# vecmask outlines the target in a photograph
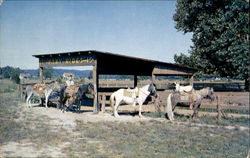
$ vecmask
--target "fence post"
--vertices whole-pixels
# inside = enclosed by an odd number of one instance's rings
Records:
[[[220,97],[216,96],[217,106],[217,111],[218,113],[217,118],[220,120],[222,116],[225,117],[226,117],[226,116],[222,109],[221,110],[221,105],[219,105],[219,98]]]

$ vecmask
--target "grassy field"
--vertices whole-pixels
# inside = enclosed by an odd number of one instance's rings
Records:
[[[16,85],[6,80],[0,80],[0,124],[0,157],[151,157],[172,157],[209,158],[209,157],[218,158],[227,157],[232,158],[247,157],[250,148],[249,139],[249,119],[234,119],[230,118],[219,121],[214,117],[201,117],[199,120],[193,121],[184,116],[177,116],[176,121],[172,122],[165,120],[161,114],[151,113],[143,113],[147,119],[133,119],[120,121],[119,120],[110,121],[102,119],[102,115],[92,115],[100,121],[86,121],[79,116],[85,116],[85,114],[73,114],[69,112],[63,114],[58,110],[54,108],[49,108],[46,113],[51,113],[61,117],[53,117],[39,112],[39,110],[45,111],[43,107],[37,108],[26,108],[21,104],[21,100],[17,91]],[[75,116],[82,119],[74,119],[70,116]]]

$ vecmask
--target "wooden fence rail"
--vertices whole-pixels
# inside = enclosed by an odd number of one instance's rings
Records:
[[[224,100],[219,102],[221,110],[237,110],[250,111],[249,104],[249,96],[246,97],[245,95],[241,96],[243,92],[236,93],[238,92],[230,92],[226,94],[221,94],[218,92],[217,96],[218,96],[220,100]],[[109,99],[109,98],[112,93],[113,92],[99,92],[98,95],[99,104],[102,111],[105,111],[105,106],[110,104]],[[166,106],[166,100],[169,93],[173,91],[171,90],[167,90],[165,91],[160,91],[160,95],[162,100],[162,104],[165,104]],[[212,109],[217,109],[217,107],[216,103],[212,103],[204,102],[205,103],[201,105],[201,108]],[[124,86],[125,87],[129,87],[127,83],[121,84],[122,83],[116,84],[108,84],[110,83],[103,84],[103,83],[99,85],[106,87],[104,86],[110,87],[115,86],[120,87]],[[26,84],[21,84],[20,83],[19,88],[22,98],[24,95],[25,89],[27,85],[32,85],[36,83],[28,83]],[[219,85],[222,83],[195,83],[195,85],[198,85],[204,87],[207,85],[211,84],[215,85]],[[235,83],[235,85],[242,88],[242,83]],[[245,100],[245,102],[240,106],[236,105],[238,104],[242,104],[240,102],[241,100]],[[166,83],[160,83],[164,86],[166,86],[168,84]],[[143,85],[147,82],[142,82]],[[139,87],[141,86],[139,85],[138,85]]]
[[[99,101],[101,108],[101,109],[104,113],[106,104],[110,104],[109,100],[109,96],[110,97],[112,93],[110,92],[99,92]],[[224,105],[220,103],[218,104],[220,104],[220,108],[223,110],[241,110],[250,111],[250,110],[249,106],[238,106]],[[218,108],[216,103],[214,102],[213,104],[209,104],[209,106],[206,102],[206,104],[202,104],[200,108],[211,109],[216,109]],[[164,105],[165,104],[166,106],[166,100],[162,100],[162,104]]]

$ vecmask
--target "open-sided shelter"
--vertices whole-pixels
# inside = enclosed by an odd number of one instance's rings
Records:
[[[43,71],[44,67],[51,67],[74,66],[93,66],[93,82],[97,96],[98,96],[98,87],[99,75],[134,75],[134,86],[138,85],[137,84],[137,76],[152,76],[152,80],[154,81],[156,76],[168,76],[172,75],[177,76],[192,76],[196,69],[175,64],[168,63],[159,61],[145,59],[134,57],[116,54],[94,50],[88,50],[84,51],[79,51],[50,54],[32,55],[39,59],[39,76],[41,83],[43,79]],[[98,97],[94,97],[94,112],[99,111],[98,102]]]

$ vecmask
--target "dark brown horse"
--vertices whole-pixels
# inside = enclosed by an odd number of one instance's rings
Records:
[[[84,84],[82,85],[75,85],[67,87],[68,86],[63,87],[60,92],[60,107],[63,112],[67,109],[65,108],[72,106],[75,101],[77,105],[77,111],[81,110],[80,109],[80,104],[82,99],[87,95],[85,94],[90,94],[94,95],[94,88],[93,84]]]
[[[170,93],[167,99],[167,105],[166,110],[168,117],[171,121],[174,120],[174,114],[173,112],[175,108],[178,103],[182,103],[188,101],[190,105],[190,108],[194,110],[192,117],[194,119],[196,119],[198,116],[198,109],[200,108],[202,100],[205,99],[209,99],[213,101],[215,98],[213,88],[208,87],[200,90],[193,90],[189,93],[186,93],[185,96],[187,96],[187,99],[183,100],[182,95],[183,97],[183,93],[177,92]]]

